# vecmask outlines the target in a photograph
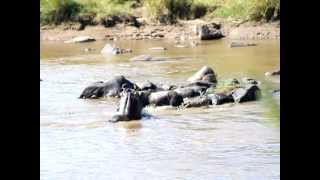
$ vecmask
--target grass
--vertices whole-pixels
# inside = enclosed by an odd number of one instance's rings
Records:
[[[167,23],[174,23],[178,19],[191,19],[200,18],[204,16],[213,17],[219,17],[257,21],[263,19],[269,20],[275,18],[279,18],[280,12],[280,0],[40,0],[41,5],[40,9],[41,15],[40,19],[42,24],[52,23],[57,24],[67,21],[77,21],[78,17],[89,16],[93,16],[95,20],[100,20],[109,16],[120,15],[134,15],[136,7],[141,7],[146,10],[147,18],[155,21]]]
[[[66,21],[78,21],[79,18],[86,16],[93,16],[95,20],[99,21],[103,18],[110,16],[117,15],[126,15],[131,14],[133,7],[138,1],[136,0],[40,0],[40,13],[41,11],[40,22],[43,24],[59,24]]]
[[[279,18],[280,14],[280,0],[227,0],[223,1],[217,2],[217,6],[218,6],[217,10],[210,14],[212,16],[222,17],[229,18],[238,19],[249,20],[253,20],[257,21],[263,19],[267,20],[271,20],[273,18]]]

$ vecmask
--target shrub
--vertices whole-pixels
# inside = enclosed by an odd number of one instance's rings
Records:
[[[72,0],[42,0],[40,1],[41,5],[40,11],[41,15],[40,18],[40,22],[46,24],[51,23],[58,24],[62,22],[63,21],[69,21],[74,19],[80,11],[81,9],[81,5],[76,2]]]

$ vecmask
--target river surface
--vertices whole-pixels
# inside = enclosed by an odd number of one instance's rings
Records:
[[[157,179],[166,180],[179,179],[248,180],[280,179],[280,115],[279,99],[275,99],[270,96],[270,91],[279,88],[280,78],[265,78],[264,73],[278,68],[280,64],[280,48],[279,41],[269,40],[257,42],[259,46],[239,48],[228,48],[228,40],[223,40],[203,42],[197,48],[176,48],[169,42],[161,40],[151,41],[120,41],[114,42],[123,48],[133,48],[132,54],[109,57],[100,55],[100,51],[106,42],[102,41],[80,44],[67,44],[56,42],[41,42],[40,78],[44,80],[40,82],[40,179],[47,180],[126,180]],[[139,121],[125,122],[112,124],[107,122],[117,109],[118,99],[112,98],[107,98],[96,100],[86,100],[77,98],[86,86],[95,81],[105,81],[116,75],[122,75],[135,82],[142,82],[149,80],[157,84],[178,84],[185,83],[186,79],[204,65],[211,66],[218,75],[218,79],[252,77],[262,82],[263,97],[260,101],[237,104],[227,104],[223,106],[194,108],[177,110],[170,108],[146,108],[145,112],[151,115]],[[184,56],[190,59],[164,62],[129,62],[129,58],[141,54],[150,54],[164,56]],[[162,46],[167,47],[167,51],[148,51],[148,47]],[[84,48],[92,48],[96,50],[89,52],[85,52]]]

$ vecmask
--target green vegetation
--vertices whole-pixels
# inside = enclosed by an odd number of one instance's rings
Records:
[[[156,21],[173,23],[178,19],[193,19],[205,16],[210,17],[219,17],[240,19],[249,20],[259,20],[264,19],[269,20],[273,18],[279,18],[280,14],[280,0],[40,0],[41,5],[40,9],[41,15],[41,23],[44,24],[53,23],[58,24],[65,21],[76,21],[80,18],[86,16],[92,16],[94,20],[98,21],[106,17],[116,15],[135,15],[136,10],[144,11],[148,18]]]
[[[89,16],[94,17],[94,20],[97,21],[108,16],[117,15],[124,15],[131,14],[133,8],[138,1],[136,0],[40,0],[40,14],[41,12],[40,21],[43,24],[52,24],[50,23],[58,24],[62,22],[69,21],[77,21],[83,17]]]

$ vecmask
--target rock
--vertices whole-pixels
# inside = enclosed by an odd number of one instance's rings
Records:
[[[118,47],[115,47],[110,44],[106,44],[102,50],[101,49],[101,54],[108,55],[115,55],[128,53],[132,53],[132,50],[130,49],[122,49]]]
[[[184,87],[180,87],[176,89],[173,90],[176,92],[184,98],[190,97],[194,97],[199,96],[205,93],[205,92],[208,87],[204,86],[193,85],[193,86]]]
[[[248,84],[257,85],[262,83],[260,82],[255,80],[255,79],[244,77],[243,79],[242,77],[242,81],[244,84]]]
[[[129,59],[129,61],[170,61],[177,60],[186,59],[186,57],[164,57],[158,56],[144,55],[140,55]]]
[[[246,42],[231,42],[229,45],[230,48],[240,47],[255,46],[258,44]]]
[[[234,100],[232,96],[223,94],[218,94],[218,93],[216,94],[210,94],[207,96],[211,99],[211,103],[214,105],[221,105],[225,103],[234,102]]]
[[[249,101],[253,101],[258,99],[260,95],[260,90],[258,86],[257,85],[253,85],[249,84],[243,88],[243,87],[235,89],[232,93],[232,96],[235,102],[239,103]]]
[[[149,48],[149,50],[161,50],[159,51],[167,50],[167,48],[163,47],[151,47],[153,48]]]
[[[280,96],[280,89],[277,89],[273,91],[272,94],[274,96]]]
[[[84,51],[86,52],[90,52],[95,50],[92,48],[85,48]]]
[[[227,79],[223,81],[219,81],[219,83],[222,82],[223,84],[223,86],[236,86],[240,84],[240,82],[235,78],[230,78],[232,79]]]
[[[177,44],[179,45],[175,45],[175,47],[180,48],[187,48],[189,46],[183,45]]]
[[[160,106],[170,105],[173,106],[178,106],[182,104],[183,102],[183,97],[179,95],[179,94],[174,91],[161,91],[157,92],[154,92],[150,94],[149,99],[149,103],[153,105]]]
[[[214,73],[213,69],[207,66],[203,66],[202,68],[186,81],[193,82],[200,81],[202,80],[210,82],[215,83],[217,82],[215,73]]]
[[[79,43],[90,42],[95,41],[95,38],[94,38],[90,36],[80,36],[76,37],[70,40],[66,41],[63,42],[65,43]]]
[[[210,24],[201,25],[201,26],[197,28],[197,34],[200,40],[208,40],[219,39],[223,37],[221,30],[220,31],[220,26],[214,23]]]
[[[141,25],[146,25],[147,24],[147,20],[144,18],[136,18],[136,21]]]
[[[199,97],[189,98],[184,98],[184,100],[183,107],[187,108],[192,107],[196,107],[207,106],[212,105],[212,102],[210,98],[206,96],[197,96]]]
[[[146,81],[148,82],[145,82],[141,84],[137,84],[140,90],[143,91],[149,90],[154,91],[157,89],[157,86],[151,82],[150,81]]]
[[[276,70],[272,72],[267,72],[266,71],[265,76],[273,76],[280,75],[280,69],[278,70]]]
[[[103,21],[101,23],[106,27],[112,27],[116,25],[116,19],[113,17],[108,17],[106,18],[100,21]]]

